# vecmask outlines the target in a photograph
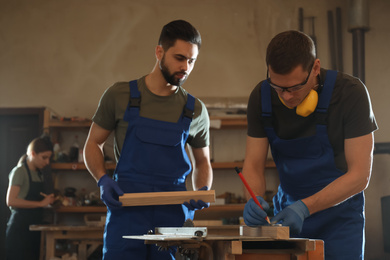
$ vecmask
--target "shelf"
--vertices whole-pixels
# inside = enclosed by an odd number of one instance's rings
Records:
[[[229,116],[223,117],[211,116],[210,119],[211,120],[217,121],[218,119],[220,122],[220,128],[211,128],[214,129],[243,129],[247,127],[247,120],[246,116]]]
[[[89,128],[92,122],[90,119],[80,118],[70,118],[66,120],[52,119],[50,115],[50,111],[46,109],[44,115],[45,119],[44,120],[44,129],[48,130],[50,128]],[[247,120],[246,116],[238,115],[233,115],[231,116],[210,116],[210,120],[220,121],[220,128],[216,129],[242,129],[247,127]]]
[[[53,170],[87,170],[87,169],[84,163],[51,163],[51,166]],[[243,166],[243,162],[215,162],[211,163],[213,169],[234,169],[235,167],[242,168]],[[115,170],[116,164],[114,163],[106,163],[106,169],[109,170]],[[271,160],[267,160],[266,164],[266,168],[275,168],[275,163]]]
[[[240,162],[212,162],[212,168],[215,169],[233,169],[236,167],[241,168],[243,167],[243,163],[242,161]],[[272,160],[267,160],[266,163],[266,168],[274,168],[276,167],[274,161]]]
[[[54,119],[53,119],[52,115],[53,113],[47,107],[44,112],[44,123],[43,128],[44,126],[45,131],[49,132],[49,128],[89,128],[92,122],[90,119],[84,118],[72,117],[74,118],[67,118],[66,120]]]
[[[196,211],[195,219],[199,219],[220,218],[221,213],[223,216],[221,217],[230,217],[240,215],[242,215],[243,209],[244,211],[245,204],[226,204],[224,205],[212,205],[208,208],[200,211]],[[106,213],[107,210],[105,206],[64,206],[54,210],[58,213]]]
[[[54,210],[58,213],[106,213],[107,211],[106,207],[104,206],[64,206]]]
[[[75,163],[51,163],[51,168],[54,170],[87,170],[87,169],[84,163],[79,163],[73,162]],[[106,163],[105,165],[107,170],[114,170],[116,166],[116,164],[114,163]]]
[[[54,120],[50,120],[47,125],[47,127],[67,128],[89,128],[91,125],[91,120],[77,121],[68,121]]]
[[[76,128],[89,128],[91,125],[91,120],[79,121],[73,121],[49,120],[46,124],[44,128]],[[220,120],[221,122],[221,129],[235,129],[246,128],[247,126],[247,122],[246,118],[230,118],[214,117],[210,117],[210,120]]]

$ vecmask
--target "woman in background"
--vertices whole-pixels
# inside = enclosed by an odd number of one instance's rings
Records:
[[[40,239],[40,232],[33,231],[29,231],[29,226],[33,224],[41,224],[43,219],[43,208],[53,203],[54,198],[54,194],[48,195],[44,194],[44,178],[40,170],[49,164],[53,151],[53,147],[49,137],[44,136],[35,139],[28,145],[27,154],[23,155],[20,159],[17,166],[13,168],[9,176],[9,183],[6,200],[7,204],[11,211],[11,215],[7,225],[6,236],[6,250],[7,260],[18,260],[27,259],[32,260],[39,259]]]

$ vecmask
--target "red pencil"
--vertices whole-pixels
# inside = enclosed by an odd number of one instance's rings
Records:
[[[253,192],[249,185],[242,174],[238,168],[239,167],[235,167],[235,169],[245,186],[248,191],[255,202],[260,208],[264,210],[260,203],[256,197],[256,196]],[[267,215],[265,218],[270,225],[271,225],[271,223]]]

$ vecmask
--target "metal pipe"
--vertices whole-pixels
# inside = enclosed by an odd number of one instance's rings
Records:
[[[299,12],[298,15],[299,17],[298,16],[299,31],[304,32],[304,21],[303,8],[299,8]]]
[[[337,60],[337,70],[342,71],[344,71],[343,63],[343,59],[342,32],[342,25],[341,12],[341,8],[337,7],[336,10],[336,46],[337,56],[336,54]]]
[[[362,29],[355,29],[352,31],[353,41],[353,74],[354,76],[359,78],[364,84],[365,80],[365,31]]]
[[[349,30],[353,36],[353,76],[360,78],[365,83],[365,52],[364,37],[365,32],[369,30],[368,21],[368,0],[349,0]]]
[[[332,70],[336,70],[337,68],[337,57],[335,39],[334,25],[333,18],[333,13],[332,11],[328,11],[327,13],[328,23],[328,35],[330,52],[331,64],[331,68]]]

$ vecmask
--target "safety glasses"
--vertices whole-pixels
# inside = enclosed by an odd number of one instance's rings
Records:
[[[271,82],[271,80],[269,76],[269,71],[267,67],[267,79],[266,79],[270,86],[276,90],[278,92],[285,92],[283,91],[289,92],[293,92],[301,90],[307,83],[308,80],[311,74],[312,68],[313,70],[314,62],[311,66],[309,73],[307,77],[302,83],[294,85],[295,86],[286,87],[282,87],[275,84]]]

